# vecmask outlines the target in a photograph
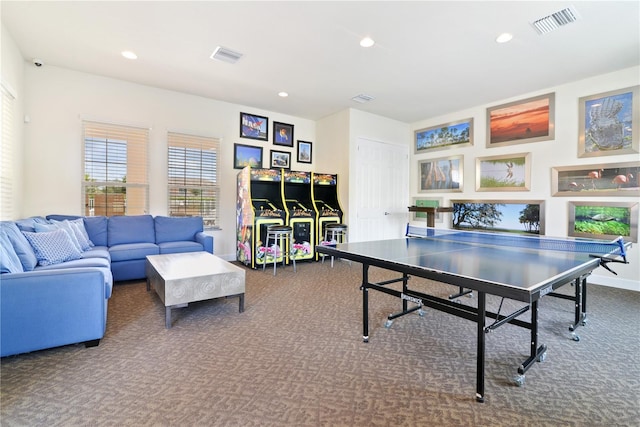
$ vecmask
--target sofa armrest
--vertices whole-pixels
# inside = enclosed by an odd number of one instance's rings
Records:
[[[106,329],[107,303],[111,290],[103,268],[71,268],[62,270],[34,271],[25,273],[3,274],[0,278],[0,355],[5,356],[81,342],[95,341],[103,337]]]
[[[195,241],[203,245],[205,251],[209,252],[209,253],[213,254],[213,236],[206,234],[203,232],[197,232],[195,235]]]

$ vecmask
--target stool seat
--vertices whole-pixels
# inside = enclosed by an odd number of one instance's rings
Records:
[[[291,232],[293,231],[292,227],[283,225],[273,225],[267,227],[267,232],[274,233],[282,233]]]
[[[325,226],[325,230],[345,231],[348,229],[347,225],[339,223],[330,223]]]
[[[291,226],[281,225],[271,225],[267,227],[265,243],[265,247],[268,251],[270,247],[269,243],[272,239],[274,247],[278,248],[278,241],[282,256],[282,262],[284,267],[286,256],[286,259],[293,262],[294,272],[296,271],[295,257],[291,257],[291,251],[293,247],[293,229]],[[276,270],[278,254],[276,249],[273,254],[274,276],[276,275]],[[265,270],[266,264],[266,257],[263,263],[263,271]]]

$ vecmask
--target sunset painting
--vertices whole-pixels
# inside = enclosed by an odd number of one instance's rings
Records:
[[[489,132],[488,139],[488,145],[509,145],[506,143],[519,143],[532,142],[553,139],[553,94],[547,95],[492,108],[488,110],[488,128]]]

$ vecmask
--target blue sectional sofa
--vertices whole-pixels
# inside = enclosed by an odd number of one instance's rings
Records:
[[[0,222],[0,357],[76,343],[84,343],[88,346],[98,345],[106,330],[108,301],[115,281],[145,279],[146,256],[155,254],[201,251],[213,252],[213,237],[204,233],[202,217],[178,218],[146,215],[103,217],[84,217],[61,215]]]

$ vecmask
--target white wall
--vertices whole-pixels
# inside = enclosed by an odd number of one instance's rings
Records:
[[[220,160],[220,181],[221,195],[220,230],[214,231],[215,253],[226,259],[235,259],[235,190],[237,170],[233,169],[233,143],[263,146],[263,166],[268,167],[269,150],[274,148],[271,143],[239,138],[239,115],[241,111],[270,117],[269,135],[272,142],[272,122],[276,121],[294,124],[294,138],[314,142],[313,149],[314,155],[323,150],[322,144],[316,141],[315,122],[308,120],[253,108],[160,89],[46,65],[40,68],[27,63],[25,69],[26,92],[25,97],[26,112],[32,120],[25,125],[24,144],[24,199],[22,216],[53,214],[81,214],[82,145],[81,120],[86,119],[150,128],[150,215],[166,215],[168,211],[166,166],[167,162],[166,131],[178,131],[198,135],[222,138]],[[297,163],[296,148],[277,146],[278,151],[291,151],[293,170],[331,169],[331,165]]]
[[[15,216],[20,218],[23,201],[23,191],[22,187],[23,177],[23,168],[19,166],[23,165],[23,145],[24,95],[24,61],[20,52],[13,39],[3,25],[1,29],[0,66],[0,82],[15,96],[14,107],[14,122],[15,138],[12,150],[14,162],[13,179],[12,181],[14,198],[10,201],[13,206]]]
[[[568,236],[568,201],[595,201],[638,202],[638,197],[589,197],[551,197],[551,168],[585,164],[614,163],[640,160],[638,154],[578,158],[578,99],[582,97],[640,84],[640,67],[633,67],[628,69],[535,92],[523,94],[515,98],[500,100],[493,103],[413,123],[411,131],[474,117],[474,143],[472,147],[453,148],[412,155],[410,192],[412,197],[442,197],[446,207],[451,199],[476,200],[545,200],[546,236]],[[555,92],[555,139],[550,141],[486,148],[486,108],[551,92]],[[475,158],[479,157],[532,152],[532,175],[530,192],[475,192]],[[419,193],[419,180],[418,161],[423,159],[445,157],[460,154],[464,155],[464,192]],[[596,270],[590,279],[591,282],[631,289],[640,290],[639,244],[635,244],[629,254],[630,265],[616,264],[612,266],[619,276],[614,276],[601,268]]]

